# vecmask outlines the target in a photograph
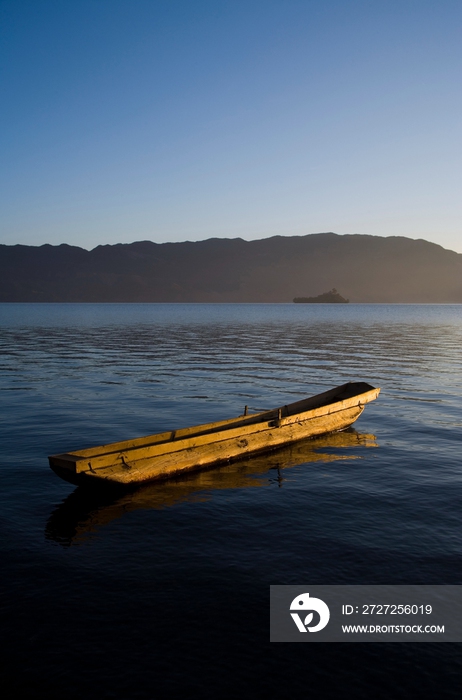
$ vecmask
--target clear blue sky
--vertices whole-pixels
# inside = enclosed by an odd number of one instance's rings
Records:
[[[327,231],[425,238],[462,253],[461,133],[462,125],[462,2],[451,0],[0,0],[0,138],[1,144],[0,243],[66,243],[92,248],[99,244],[140,240],[167,241],[200,240],[212,237],[261,238],[277,234],[296,235]]]

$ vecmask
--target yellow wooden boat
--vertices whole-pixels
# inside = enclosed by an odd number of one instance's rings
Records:
[[[168,478],[187,471],[210,467],[259,453],[269,452],[281,446],[311,437],[346,429],[361,415],[365,404],[377,398],[380,390],[364,382],[349,382],[326,392],[268,411],[249,415],[246,407],[243,415],[231,419],[152,435],[145,437],[71,452],[49,457],[50,466],[58,475],[74,484],[102,482],[127,485]]]

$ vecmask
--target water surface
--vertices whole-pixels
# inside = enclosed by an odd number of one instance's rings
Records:
[[[264,692],[273,698],[292,693],[304,698],[310,688],[320,697],[338,697],[338,687],[348,688],[352,697],[394,697],[459,697],[460,645],[308,645],[269,645],[269,584],[306,584],[461,584],[461,561],[462,307],[457,305],[133,304],[4,304],[0,306],[0,378],[2,451],[0,461],[2,543],[4,660],[17,688],[58,697],[147,698],[182,692],[198,698]],[[362,380],[381,387],[380,399],[368,406],[351,432],[325,438],[276,454],[126,494],[87,494],[58,479],[47,466],[47,455],[228,417],[250,410],[265,410],[330,388],[349,380]]]

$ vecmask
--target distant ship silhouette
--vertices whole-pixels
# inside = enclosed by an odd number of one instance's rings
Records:
[[[330,291],[326,292],[315,297],[295,297],[292,302],[299,303],[349,303],[349,299],[342,297],[334,287]]]

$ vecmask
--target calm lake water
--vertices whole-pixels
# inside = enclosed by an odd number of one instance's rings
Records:
[[[461,644],[269,644],[269,584],[462,584],[462,351],[462,306],[455,305],[135,304],[1,304],[0,308],[1,402],[0,500],[2,581],[1,614],[3,678],[14,683],[14,697],[118,698],[162,698],[180,694],[193,698],[256,697],[258,691],[270,697],[361,698],[460,698],[462,670]],[[241,414],[246,403],[250,411],[268,409],[330,388],[349,380],[362,380],[381,387],[380,399],[367,406],[355,429],[231,466],[124,494],[88,494],[60,480],[48,467],[47,455]]]

